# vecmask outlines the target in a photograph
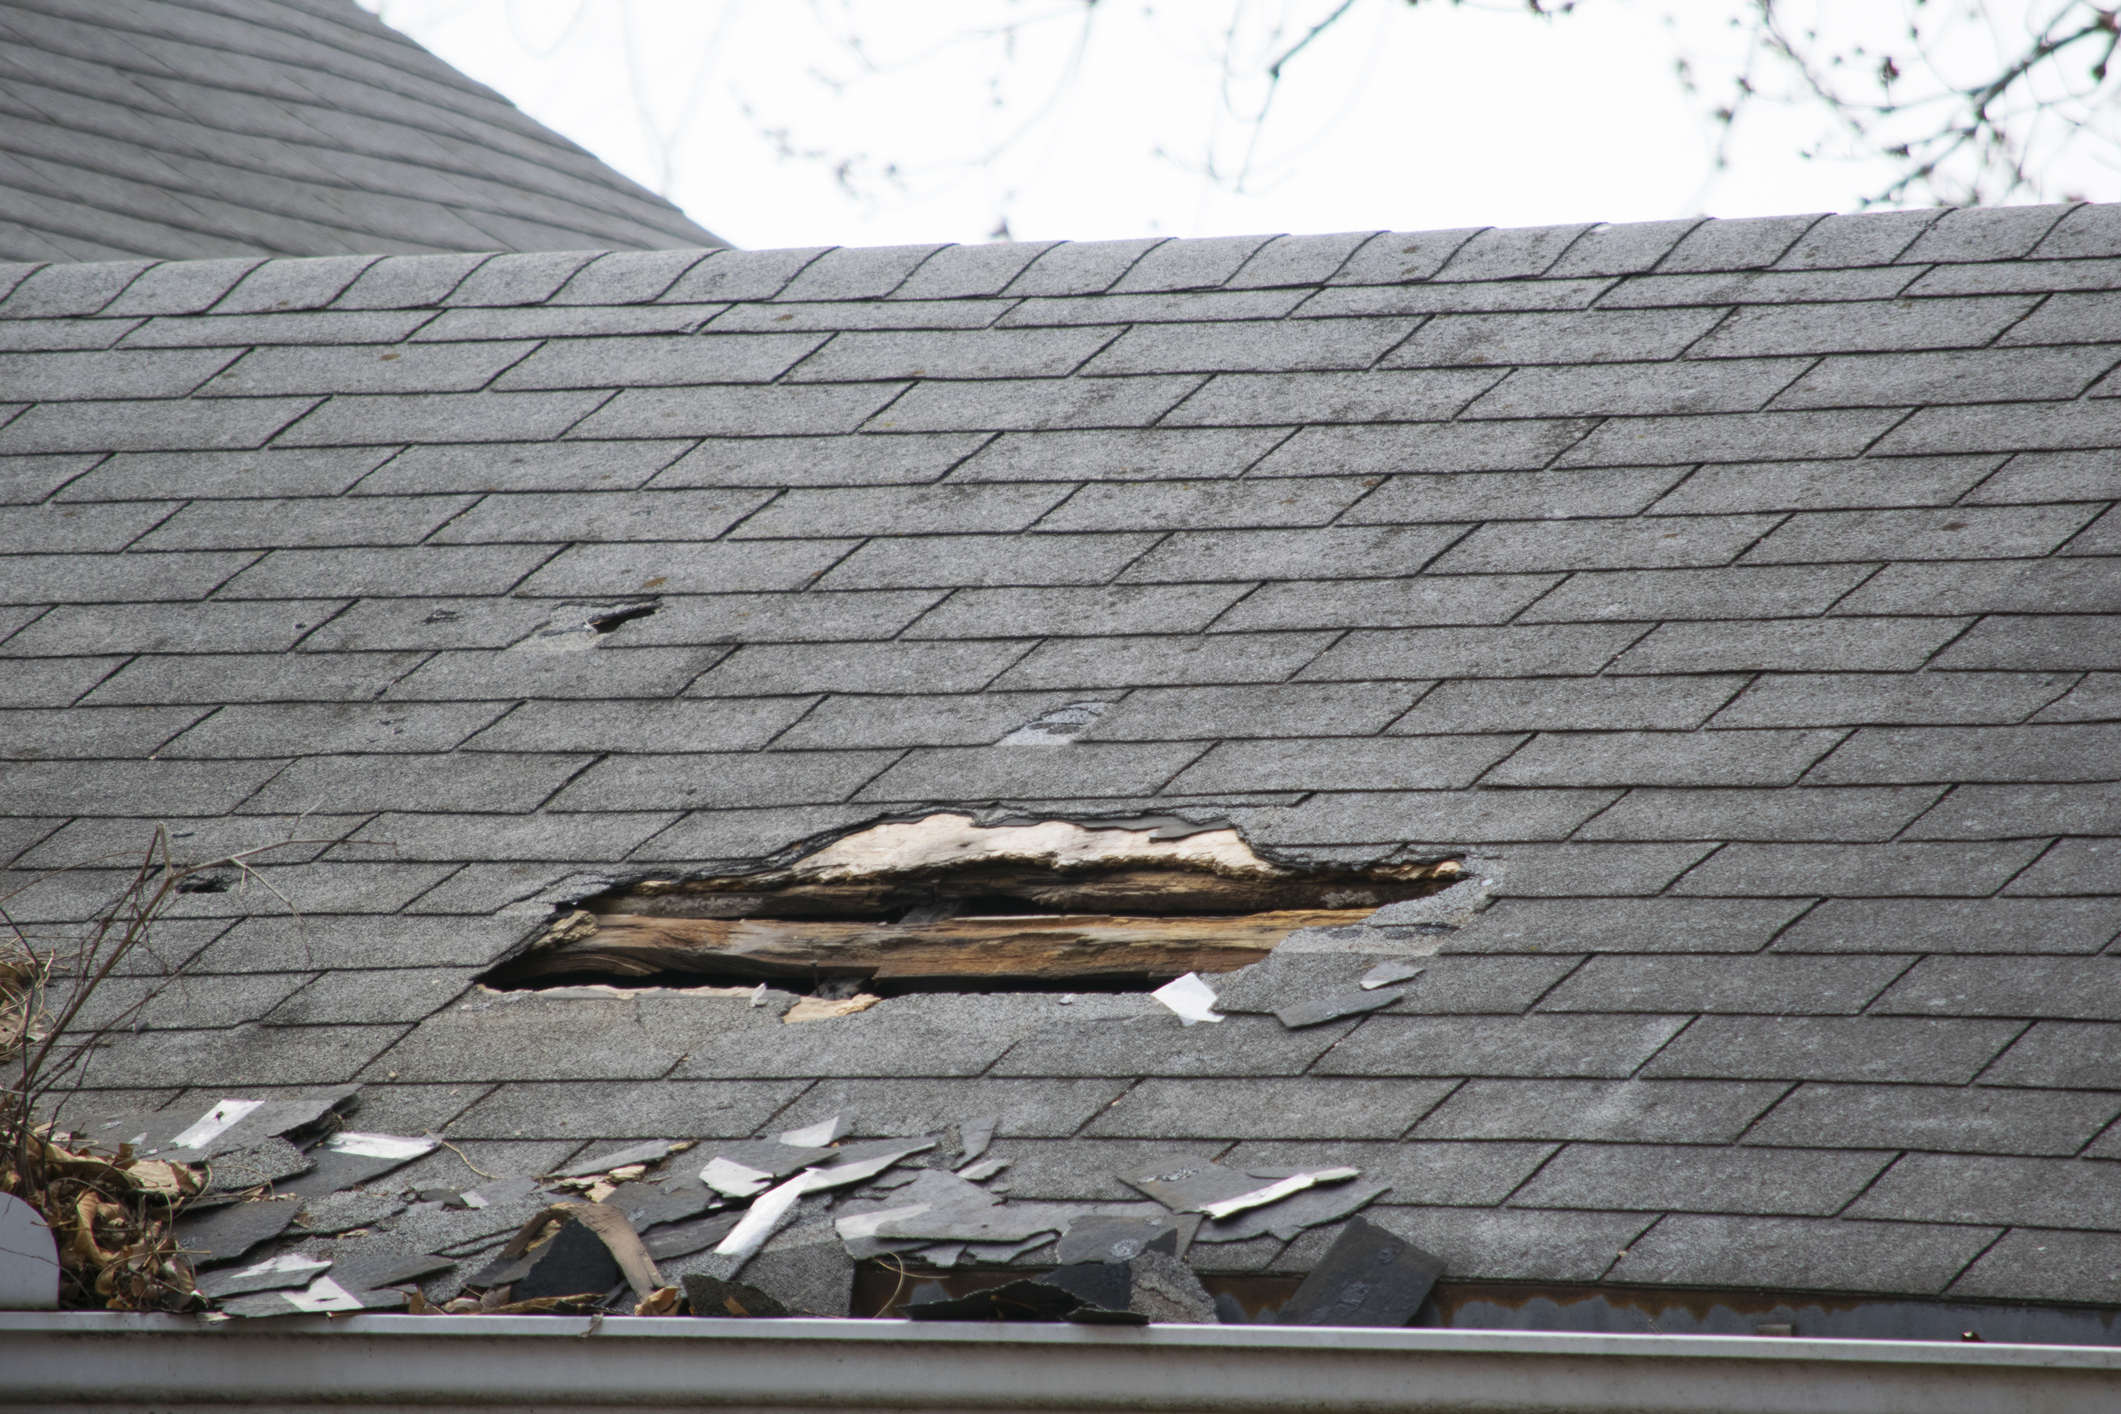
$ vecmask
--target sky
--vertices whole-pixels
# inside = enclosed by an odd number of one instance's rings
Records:
[[[1830,123],[1805,105],[1756,104],[1735,128],[1719,168],[1716,126],[1704,116],[1746,61],[1748,35],[1731,0],[1586,0],[1575,13],[1542,20],[1517,0],[1481,5],[1391,0],[927,0],[362,0],[382,18],[740,247],[1033,239],[1433,228],[1853,210],[1891,179],[1887,164],[1838,156]],[[1821,21],[1884,43],[1903,31],[1904,0],[1837,0],[1817,6]],[[1288,62],[1271,96],[1263,71],[1323,17],[1346,11]],[[2121,185],[2095,163],[2077,184],[2113,200]],[[1683,56],[1699,87],[1689,94],[1674,65]],[[1826,155],[1799,155],[1825,137]]]

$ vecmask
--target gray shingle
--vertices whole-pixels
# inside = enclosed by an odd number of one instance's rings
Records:
[[[843,590],[923,587],[1104,584],[1152,545],[1156,537],[1149,534],[1087,534],[1063,536],[944,535],[870,540],[819,583],[824,590]],[[809,544],[840,546],[842,554],[850,542],[805,542]]]
[[[637,860],[674,860],[685,861],[759,859],[779,852],[792,842],[825,832],[839,830],[872,818],[875,812],[867,807],[833,806],[826,807],[711,810],[691,814],[635,852]]]
[[[326,808],[340,811],[403,810],[524,811],[535,807],[581,770],[590,758],[577,755],[521,755],[507,756],[405,754],[381,756],[311,756],[292,764],[245,804],[250,813]]]
[[[281,759],[253,759],[234,763],[168,762],[164,761],[26,762],[0,768],[10,812],[21,815],[76,815],[130,812],[177,815],[192,813],[217,814],[231,811],[287,764]]]
[[[1966,500],[1971,504],[2004,504],[2039,501],[2096,500],[2121,499],[2121,458],[2108,451],[2084,452],[2023,453],[2011,458],[2005,469],[1984,481]]]
[[[2022,1228],[2008,1232],[1969,1266],[1951,1287],[1951,1296],[2109,1303],[2115,1299],[2121,1267],[2121,1240],[2109,1235]]]
[[[1621,1016],[1601,1017],[1534,1016],[1529,1018],[1372,1016],[1314,1066],[1314,1073],[1325,1075],[1560,1077],[1622,1078],[1631,1074],[1683,1027],[1685,1018]]]
[[[344,492],[390,457],[395,448],[368,449],[262,450],[243,452],[172,452],[117,455],[103,462],[92,473],[67,487],[61,500],[127,500],[175,495],[195,499],[301,495],[332,496]]]
[[[92,454],[82,455],[34,455],[0,458],[0,504],[31,504],[45,500],[105,459]]]
[[[657,647],[653,648],[602,647],[596,652],[543,653],[532,651],[452,650],[438,653],[390,685],[387,695],[393,701],[505,699],[519,697],[601,699],[660,698],[678,693],[725,654],[724,648]]]
[[[187,394],[232,360],[228,350],[172,351],[96,351],[0,354],[0,382],[10,398],[47,402],[64,402],[94,399],[177,398]]]
[[[996,295],[1036,259],[1054,246],[1055,242],[992,242],[983,244],[945,246],[922,264],[891,296],[894,301],[964,299]]]
[[[1640,634],[1640,625],[1570,625],[1560,626],[1451,629],[1361,630],[1348,634],[1302,672],[1305,679],[1322,681],[1534,675],[1594,674]]]
[[[1819,407],[1904,406],[1928,403],[1983,403],[2067,399],[2077,396],[2111,366],[2111,354],[2103,347],[2037,350],[1997,349],[1827,358],[1775,399],[1778,407],[1805,408]]]
[[[2065,1155],[2074,1154],[2121,1109],[2121,1103],[2102,1095],[1930,1086],[1861,1086],[1811,1083],[1801,1086],[1748,1132],[1747,1142],[1804,1147],[1839,1148],[1858,1135],[1866,1142],[1900,1148],[1978,1153]]]
[[[381,928],[373,915],[341,916],[311,915],[297,921],[282,917],[245,918],[212,943],[193,966],[203,973],[286,971],[290,967],[343,970],[492,965],[534,926],[523,918],[446,917],[398,919]]]
[[[840,382],[924,377],[937,379],[1059,377],[1074,371],[1115,337],[1110,329],[1096,328],[847,333],[839,335],[792,373],[791,382]]]
[[[1704,467],[1656,505],[1658,514],[1679,515],[1891,506],[1938,506],[1951,504],[1997,466],[1998,458],[1991,456],[1875,459],[1834,462],[1767,463]]]
[[[2121,669],[2121,615],[2081,616],[1999,616],[1984,619],[1936,658],[1939,669]],[[2067,677],[2049,678],[2059,688],[2068,682]],[[1982,673],[1981,679],[2004,678],[2002,674]]]
[[[1295,684],[1230,687],[1145,688],[1130,693],[1083,734],[1087,740],[1151,740],[1277,738],[1303,733],[1372,736],[1402,713],[1420,692],[1420,684],[1397,683]]]
[[[1255,470],[1259,476],[1362,475],[1399,472],[1536,470],[1546,466],[1585,435],[1594,424],[1580,420],[1526,422],[1306,428],[1276,448]]]
[[[1668,465],[1702,461],[1733,462],[1755,460],[1763,447],[1772,447],[1792,460],[1859,456],[1900,420],[1899,411],[1844,410],[1840,411],[1747,413],[1611,419],[1562,455],[1561,466]],[[1905,448],[1910,452],[1967,450],[1957,446]]]
[[[1268,290],[1247,290],[1192,293],[1099,295],[1082,298],[1033,298],[1020,301],[995,323],[999,328],[1021,328],[1042,326],[1207,323],[1234,320],[1278,319],[1288,314],[1307,297],[1304,291]]]
[[[1113,1101],[1124,1087],[1106,1080],[942,1080],[920,1081],[855,1079],[818,1084],[774,1120],[776,1124],[806,1125],[844,1112],[857,1118],[857,1133],[880,1136],[933,1133],[969,1117],[992,1113],[998,1117],[998,1137],[1058,1138],[1071,1134]]]
[[[1912,1224],[1876,1225],[1824,1219],[1721,1216],[1674,1216],[1661,1219],[1649,1232],[1633,1240],[1609,1273],[1610,1280],[1706,1286],[1835,1291],[1939,1292],[1999,1234],[1996,1228]]]
[[[698,696],[750,696],[828,692],[970,692],[984,687],[1027,652],[1025,642],[1003,640],[938,643],[887,642],[781,646],[747,645],[702,677],[693,691]]]
[[[170,503],[134,503],[102,506],[38,506],[0,507],[0,547],[33,547],[40,553],[110,553],[120,551],[139,540],[178,508]],[[192,547],[150,545],[144,548],[188,548]]]
[[[1776,1083],[1705,1081],[1494,1080],[1470,1080],[1416,1128],[1417,1138],[1586,1140],[1646,1143],[1730,1143],[1757,1115],[1784,1094],[1785,1086]]]
[[[267,260],[248,273],[212,308],[215,313],[261,313],[270,311],[319,309],[328,306],[379,258],[373,254],[327,258]]]
[[[1690,673],[1750,670],[1904,672],[1919,668],[1967,625],[1964,619],[1848,618],[1817,620],[1726,620],[1661,625],[1622,656],[1614,670],[1623,673]]]
[[[708,439],[658,476],[657,486],[773,486],[915,484],[935,481],[989,441],[982,433],[932,436],[846,437],[795,437],[764,439]]]
[[[1489,228],[1459,247],[1433,278],[1441,281],[1507,279],[1543,274],[1578,237],[1592,228],[1587,224],[1516,228]]]
[[[2068,675],[1993,673],[1967,674],[1922,673],[1902,675],[1858,674],[1764,675],[1716,717],[1716,727],[1783,727],[1880,724],[1940,724],[2020,721],[2055,697],[2074,680]],[[1949,661],[1954,645],[1939,666],[1957,666]]]
[[[154,1033],[152,1043],[137,1037],[99,1058],[92,1072],[100,1085],[115,1086],[150,1083],[173,1074],[214,1076],[223,1087],[337,1084],[391,1044],[406,1028],[397,1025],[296,1028],[271,1028],[253,1024],[224,1030]]]
[[[135,280],[100,312],[106,318],[134,315],[189,314],[205,311],[262,261],[254,256],[215,260],[172,261],[155,266]]]
[[[571,429],[610,395],[600,392],[556,392],[522,393],[475,392],[467,393],[414,393],[336,396],[281,434],[281,446],[317,446],[419,442],[506,442],[521,438],[554,438]],[[198,405],[204,407],[255,408],[269,400],[244,398]],[[647,429],[648,434],[670,435],[668,429]]]
[[[1597,225],[1582,235],[1547,273],[1548,278],[1631,274],[1651,269],[1700,222],[1700,218],[1683,218],[1675,220]]]
[[[1899,259],[1901,263],[1933,261],[1956,262],[2010,259],[2027,255],[2073,208],[2068,205],[2045,205],[1947,210]]]
[[[1523,623],[1610,620],[1673,620],[1811,616],[1826,610],[1873,571],[1869,565],[1744,567],[1687,570],[1580,572],[1526,611]]]
[[[489,496],[465,514],[453,518],[432,537],[433,543],[526,542],[546,543],[609,541],[709,540],[719,535],[766,501],[770,493],[732,489],[528,494]],[[441,511],[448,507],[438,497],[422,498]]]
[[[2121,718],[2121,673],[2090,673],[2081,678],[2070,692],[2033,717],[2033,721],[2048,722],[2111,720]]]
[[[842,536],[884,536],[1021,531],[1067,495],[1066,487],[1033,484],[904,488],[848,488],[786,491],[764,510],[746,520],[734,538],[806,538]]]
[[[912,751],[863,789],[857,799],[871,801],[1086,798],[1151,795],[1200,753],[1199,745],[1080,743],[1057,749],[1047,747],[929,748]]]
[[[1217,1025],[1182,1027],[1178,1018],[1160,1008],[1152,1014],[1103,1018],[1063,1013],[1012,1042],[987,1073],[999,1076],[1219,1077],[1299,1075],[1323,1051],[1347,1033],[1352,1022],[1291,1031],[1266,1016],[1232,1016]]]
[[[1353,254],[1380,232],[1360,232],[1335,234],[1278,236],[1256,251],[1233,276],[1224,282],[1225,288],[1246,289],[1313,285],[1325,282],[1341,269]]]
[[[552,297],[552,304],[567,306],[602,306],[636,304],[654,300],[710,252],[695,250],[674,250],[605,254],[581,269]]]
[[[497,359],[498,367],[507,369],[494,386],[505,390],[610,387],[659,387],[725,383],[765,383],[777,378],[824,341],[819,335],[768,334],[759,335],[587,338],[560,340],[544,345],[528,358]],[[512,345],[480,345],[476,348],[508,348]]]
[[[552,701],[525,702],[469,742],[472,749],[497,751],[602,752],[678,751],[683,752],[751,750],[761,747],[804,713],[810,698],[721,701],[676,700],[672,701],[599,702],[593,708]],[[468,711],[486,708],[392,708],[391,714],[418,711]]]
[[[1936,220],[1940,213],[1934,209],[1890,212],[1866,212],[1859,215],[1829,215],[1810,228],[1779,262],[1782,267],[1805,269],[1872,265],[1890,262]]]
[[[2020,294],[1943,299],[1879,301],[1850,304],[1760,306],[1741,308],[1695,351],[1700,356],[1723,358],[1785,354],[1859,353],[1979,347],[1988,344],[2030,310],[2038,299]]]
[[[415,498],[319,498],[203,501],[186,507],[139,541],[140,550],[169,551],[249,548],[413,545],[426,538],[440,525],[470,505],[470,498],[432,496]]]
[[[1699,1146],[1612,1145],[1571,1144],[1511,1199],[1516,1206],[1828,1216],[1840,1210],[1892,1160],[1892,1152],[1708,1148]]]
[[[2115,867],[2121,856],[2121,845],[2112,840],[2065,840],[2059,842],[2008,887],[2007,892],[2013,895],[2067,895],[2108,893],[2114,891]]]
[[[89,658],[67,661],[9,662],[7,687],[0,689],[0,701],[11,707],[66,707],[124,665],[124,658]],[[10,756],[31,754],[11,745]]]
[[[1384,361],[1386,366],[1399,368],[1467,365],[1574,364],[1674,358],[1716,325],[1722,311],[1682,309],[1620,312],[1598,310],[1564,313],[1515,313],[1438,315]]]
[[[1638,514],[1684,474],[1671,468],[1622,468],[1592,471],[1491,473],[1461,472],[1396,476],[1387,481],[1345,517],[1347,523],[1414,523],[1426,521],[1480,521],[1491,517],[1515,520],[1541,520]]]
[[[1090,294],[1108,289],[1141,255],[1161,242],[1159,238],[1119,241],[1089,242],[1065,242],[1053,245],[1005,288],[1008,294],[1019,296],[1041,296]]]
[[[496,255],[483,262],[438,302],[453,307],[497,307],[541,304],[559,290],[576,271],[596,258],[596,252],[542,252]]]
[[[2071,1228],[2121,1229],[2121,1200],[2117,1200],[2110,1170],[2100,1164],[2063,1159],[1917,1154],[1905,1156],[1850,1209],[1850,1216],[1905,1221],[1985,1222]]]
[[[500,861],[511,864],[549,859],[573,864],[617,861],[677,819],[674,812],[614,812],[500,817],[489,814],[385,814],[370,822],[357,840],[335,847],[333,858],[362,857],[399,860]]]
[[[396,752],[432,753],[450,751],[502,713],[503,704],[379,705],[358,701],[323,703],[232,704],[220,707],[211,717],[161,750],[169,758],[245,758],[262,754],[290,756],[311,753]]]
[[[623,1135],[655,1137],[674,1132],[713,1138],[742,1137],[766,1122],[805,1087],[788,1081],[735,1081],[709,1082],[672,1080],[652,1086],[605,1082],[508,1084],[492,1092],[448,1128],[452,1137],[477,1138],[549,1137],[575,1140]]]
[[[388,594],[411,582],[434,594],[493,594],[508,590],[552,555],[552,546],[416,546],[402,549],[356,548],[322,550],[274,550],[232,581],[224,592],[231,598],[286,598],[325,591],[343,594]],[[157,560],[176,560],[177,556],[157,556]]]
[[[647,754],[609,757],[577,778],[552,800],[551,809],[568,811],[617,811],[827,804],[844,800],[897,757],[893,752],[782,752],[778,753],[704,753],[680,756]],[[484,758],[504,768],[514,757]]]
[[[788,300],[850,300],[879,298],[892,292],[943,246],[932,244],[866,248],[844,248],[829,250],[805,265],[778,297]]]
[[[2121,515],[2110,508],[2085,530],[2073,538],[2060,553],[2065,555],[2110,556],[2121,549]]]
[[[1347,369],[1366,369],[1413,330],[1415,321],[1402,319],[1343,319],[1327,321],[1276,321],[1137,325],[1084,367],[1087,375]]]
[[[953,475],[959,481],[1055,480],[1146,480],[1236,477],[1287,437],[1286,430],[1234,430],[1061,432],[1006,435],[994,441]]]
[[[344,607],[344,600],[263,602],[133,603],[108,608],[77,604],[56,608],[6,641],[5,654],[10,657],[90,655],[100,653],[171,652],[279,652],[290,648],[303,633]]]
[[[818,386],[742,386],[624,390],[581,423],[572,434],[581,437],[775,436],[850,432],[901,391],[903,384]],[[565,398],[593,406],[603,394],[508,394],[515,398]]]
[[[2121,929],[2121,904],[2099,899],[1942,899],[1828,900],[1777,940],[1777,950],[1804,951],[2060,954],[2088,954],[2100,951]]]
[[[258,558],[250,553],[194,553],[85,556],[63,555],[20,555],[0,557],[0,603],[102,603],[172,601],[203,598]]]
[[[1553,1150],[1550,1145],[1501,1143],[1477,1144],[1438,1142],[1307,1144],[1252,1141],[1240,1144],[1223,1161],[1231,1167],[1314,1166],[1320,1162],[1358,1167],[1367,1180],[1390,1183],[1390,1198],[1400,1204],[1499,1203]]]
[[[1406,790],[1463,788],[1517,744],[1517,738],[1505,736],[1467,736],[1437,739],[1386,738],[1357,741],[1341,738],[1306,740],[1245,741],[1218,745],[1170,784],[1177,791],[1388,789]]]
[[[1469,418],[1514,418],[1570,416],[1619,416],[1748,412],[1762,408],[1805,369],[1806,359],[1757,359],[1519,369],[1464,412]]]
[[[49,264],[20,282],[0,305],[0,319],[44,318],[96,314],[153,265],[153,261],[137,260],[72,264]]]
[[[781,290],[800,270],[826,252],[825,247],[759,251],[720,251],[693,267],[659,298],[659,303],[697,303],[731,300],[767,300]]]
[[[2121,1020],[2121,960],[2102,958],[1959,958],[1925,958],[1871,1007],[1877,1015],[1898,1015],[2048,1017],[2079,1020]]]
[[[2108,561],[1997,561],[1890,565],[1836,607],[1838,613],[1919,613],[1958,614],[1999,612],[2054,612],[2121,611],[2121,571]]]
[[[1541,1012],[1703,1012],[1749,1014],[1856,1014],[1907,969],[1905,958],[1810,957],[1771,954],[1753,957],[1695,956],[1594,956],[1539,1003]]]
[[[41,404],[0,426],[0,454],[47,453],[81,451],[140,451],[256,448],[315,405],[316,398],[301,398],[212,401],[94,401]]]
[[[1862,728],[1816,769],[1813,778],[1822,784],[1879,784],[1948,781],[2023,782],[2097,780],[2109,775],[2115,751],[2121,751],[2121,726],[2103,724],[1973,728],[1958,727]]]
[[[1394,734],[1647,728],[1678,731],[1697,727],[1745,684],[1743,676],[1697,678],[1483,681],[1447,682],[1423,698],[1419,706],[1391,726]]]
[[[205,713],[203,708],[145,706],[132,708],[0,711],[0,758],[41,759],[148,757]],[[33,679],[29,684],[11,683],[3,700],[45,703],[62,708],[76,695],[71,682],[55,691]]]
[[[1218,581],[1338,577],[1361,578],[1401,575],[1419,570],[1462,533],[1460,526],[1418,526],[1369,529],[1352,527],[1272,530],[1190,531],[1174,534],[1124,572],[1125,582]]]
[[[1704,221],[1697,225],[1657,267],[1662,272],[1714,271],[1762,268],[1774,264],[1823,217],[1816,215],[1796,216]]]
[[[1597,301],[1603,309],[1751,306],[1883,300],[1899,293],[1916,278],[1915,272],[1904,268],[1878,270],[1786,271],[1747,271],[1710,274],[1660,274],[1634,277],[1617,283]]]
[[[1985,1085],[2112,1091],[2121,1087],[2121,1026],[2101,1023],[2042,1021],[2027,1029],[2007,1053],[1981,1076]]]
[[[2019,1034],[2022,1022],[1875,1018],[1710,1016],[1697,1019],[1680,1038],[1650,1062],[1643,1074],[1653,1078],[1783,1079],[1965,1084]]]
[[[1359,593],[1351,593],[1346,580],[1305,580],[1260,585],[1214,624],[1213,631],[1223,633],[1285,628],[1406,627],[1454,624],[1496,625],[1508,622],[1560,580],[1558,575],[1516,575],[1508,576],[1431,576],[1363,581]]]
[[[1377,285],[1319,289],[1292,314],[1302,318],[1481,313],[1562,312],[1583,310],[1620,282],[1608,278],[1561,279],[1547,278],[1534,281],[1498,281],[1437,284]]]
[[[1393,422],[1450,417],[1460,412],[1472,398],[1496,382],[1500,374],[1489,370],[1411,370],[1308,374],[1226,374],[1218,376],[1165,417],[1165,426],[1264,425],[1272,424]]]
[[[492,257],[485,254],[442,254],[388,257],[370,266],[333,302],[333,308],[355,310],[417,308],[438,304],[471,272]]]
[[[1581,839],[1660,839],[1884,841],[1895,836],[1939,796],[1938,787],[1811,788],[1800,791],[1692,789],[1678,790],[1637,789],[1581,828]]]
[[[1057,636],[1100,636],[1165,632],[1198,633],[1245,591],[1242,585],[1160,585],[1075,588],[1004,589],[961,589],[919,619],[904,635],[911,639]]]
[[[974,330],[992,327],[997,315],[1013,307],[1011,302],[956,299],[919,300],[895,298],[880,302],[750,303],[733,305],[716,314],[707,330],[714,334],[770,334],[894,330]]]
[[[941,591],[882,591],[827,594],[738,594],[662,597],[652,618],[634,620],[621,628],[628,641],[637,644],[693,644],[746,642],[873,641],[892,638],[942,597]],[[1007,636],[990,633],[966,636]]]
[[[1879,510],[1801,513],[1791,517],[1746,554],[1747,563],[1778,563],[1831,560],[2007,558],[2048,554],[2090,519],[2095,509],[2081,506],[2036,506],[2032,507],[1965,507],[1931,510]]]
[[[1728,845],[1676,886],[1680,894],[1794,897],[1822,893],[1868,898],[1924,895],[1980,897],[1994,892],[2033,859],[2040,846],[2028,844],[2002,846],[1900,843],[1866,845],[1740,842]]]
[[[1405,1131],[1450,1090],[1449,1084],[1305,1078],[1264,1080],[1157,1079],[1140,1082],[1090,1124],[1085,1132],[1096,1137],[1263,1139],[1394,1139]]]
[[[1212,288],[1224,284],[1271,237],[1263,236],[1235,236],[1166,242],[1147,251],[1112,288],[1115,293],[1169,291]]]
[[[925,431],[997,430],[1011,431],[1140,426],[1154,421],[1200,383],[1194,375],[1118,379],[1007,380],[967,383],[921,382],[872,420],[870,430]],[[847,428],[786,427],[784,431],[851,430]]]
[[[547,307],[484,309],[455,309],[435,316],[411,336],[415,342],[515,339],[556,339],[569,341],[599,336],[677,334],[691,334],[713,309],[697,306]]]
[[[1629,731],[1540,734],[1486,776],[1486,784],[1507,786],[1684,785],[1753,786],[1793,784],[1813,762],[1836,744],[1841,734],[1829,731],[1767,730],[1674,733]]]
[[[778,749],[817,750],[918,746],[990,745],[1051,709],[1067,705],[1071,694],[988,692],[956,696],[906,695],[887,697],[836,695],[823,701],[776,741]]]
[[[1530,844],[1509,851],[1510,868],[1497,893],[1514,897],[1615,896],[1659,894],[1677,877],[1707,854],[1711,847],[1696,843],[1602,844]]]
[[[655,591],[685,594],[796,590],[806,588],[854,548],[851,541],[784,541],[778,542],[700,544],[685,542],[575,546],[555,557],[524,582],[524,592],[536,595],[624,596]],[[502,547],[431,550],[427,554],[496,554]],[[504,551],[528,560],[543,553],[527,548]]]
[[[403,969],[393,974],[391,988],[381,990],[359,974],[337,973],[325,974],[291,996],[264,1018],[267,1026],[298,1026],[418,1022],[461,995],[476,977],[469,969]],[[376,1123],[375,1115],[364,1115],[363,1123]]]

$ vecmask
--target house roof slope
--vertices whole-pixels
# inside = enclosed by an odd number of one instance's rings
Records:
[[[103,1107],[363,1080],[362,1129],[445,1132],[483,1169],[532,1173],[620,1140],[775,1132],[846,1110],[867,1135],[997,1113],[1016,1198],[1123,1199],[1112,1173],[1152,1152],[1229,1153],[1256,1166],[1349,1162],[1393,1188],[1372,1212],[1467,1276],[2121,1302],[2121,958],[2121,510],[2121,207],[2075,206],[1624,226],[970,247],[6,267],[0,296],[0,840],[23,926],[64,930],[102,907],[157,819],[197,858],[289,838],[248,885],[184,897],[155,946],[187,973],[92,1069]],[[1297,1033],[1252,1010],[1187,1030],[1142,997],[914,996],[802,1026],[725,995],[479,992],[472,979],[571,900],[617,880],[728,866],[885,816],[986,808],[1078,818],[1154,813],[1237,823],[1256,847],[1298,860],[1465,853],[1494,884],[1389,1010]],[[1227,1266],[1301,1270],[1316,1236],[1224,1245]],[[580,652],[531,652],[593,611],[651,604]],[[1104,707],[1059,745],[1002,740],[1058,706]]]
[[[679,211],[345,0],[9,0],[0,6],[0,260],[97,262],[136,257],[179,259],[716,246],[722,243]]]

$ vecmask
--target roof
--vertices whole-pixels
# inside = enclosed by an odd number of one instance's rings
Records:
[[[0,4],[0,260],[110,261],[135,256],[167,259],[716,246],[722,243],[679,211],[380,22],[350,0],[7,0]]]
[[[92,1067],[104,1107],[365,1081],[364,1130],[440,1130],[486,1171],[534,1173],[620,1141],[776,1132],[846,1111],[865,1136],[996,1113],[1014,1199],[1125,1199],[1114,1171],[1171,1149],[1262,1166],[1344,1161],[1393,1186],[1368,1215],[1445,1258],[1450,1276],[2121,1302],[2121,960],[2121,787],[2120,382],[2121,207],[2079,206],[1431,233],[791,251],[50,266],[0,272],[0,435],[4,852],[18,919],[52,929],[93,915],[157,818],[200,858],[288,837],[259,885],[185,896],[155,946],[190,973]],[[480,993],[471,980],[570,900],[620,880],[730,867],[817,834],[947,807],[1005,815],[1225,820],[1283,861],[1465,854],[1482,897],[1429,931],[1427,969],[1387,1011],[1295,1032],[1256,1010],[1188,1029],[1143,996],[921,995],[798,1026],[724,994]],[[579,653],[518,650],[594,607],[653,601]],[[1319,1242],[1219,1244],[1224,1265],[1300,1270]],[[1001,740],[1059,706],[1109,704],[1073,737]],[[1323,986],[1337,956],[1286,959]]]

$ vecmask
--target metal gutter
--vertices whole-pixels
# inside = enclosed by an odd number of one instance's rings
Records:
[[[2121,1404],[2121,1349],[1993,1344],[1398,1329],[1176,1326],[975,1325],[866,1321],[362,1315],[206,1323],[189,1317],[0,1312],[0,1407],[112,1411],[243,1409],[595,1410],[1018,1411],[1255,1411],[1259,1414],[1382,1414],[1386,1411],[1657,1411],[1735,1414],[2018,1414],[2105,1414]]]

